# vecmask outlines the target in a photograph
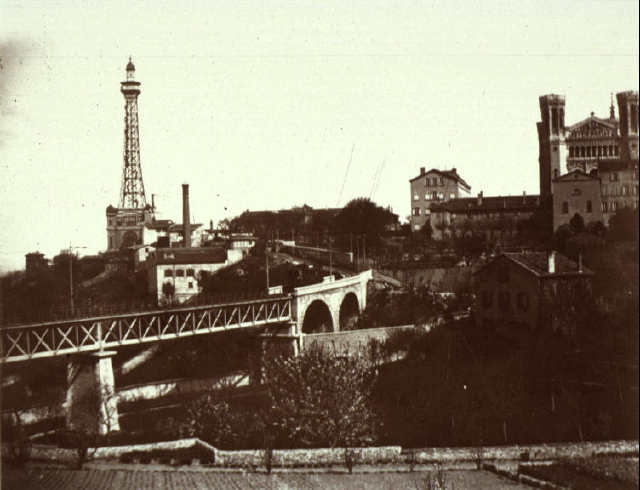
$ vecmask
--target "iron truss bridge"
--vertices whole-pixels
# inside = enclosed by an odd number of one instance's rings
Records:
[[[8,363],[116,347],[218,332],[232,329],[257,327],[292,321],[291,302],[290,297],[279,297],[242,302],[120,315],[7,327],[0,329],[0,363]]]

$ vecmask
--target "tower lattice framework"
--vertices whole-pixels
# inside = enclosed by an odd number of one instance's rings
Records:
[[[121,91],[125,99],[125,116],[123,162],[123,170],[120,197],[120,208],[139,209],[146,208],[146,199],[140,161],[138,116],[138,106],[137,99],[140,92],[140,82],[135,80],[135,67],[130,57],[126,70],[126,80],[121,83]]]

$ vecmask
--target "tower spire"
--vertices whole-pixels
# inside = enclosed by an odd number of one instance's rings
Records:
[[[135,80],[135,67],[130,56],[126,68],[126,81],[121,82],[121,91],[125,99],[125,117],[123,163],[123,170],[120,197],[120,208],[141,209],[146,206],[146,200],[140,162],[137,97],[140,93],[140,82]]]
[[[613,99],[613,93],[611,93],[610,96],[610,120],[615,120],[615,109]]]

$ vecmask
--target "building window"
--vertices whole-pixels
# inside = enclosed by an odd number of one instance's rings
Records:
[[[519,310],[524,311],[528,310],[529,306],[529,296],[525,293],[524,292],[520,292],[517,296],[517,300],[516,300]]]
[[[559,176],[559,171],[558,169],[554,169],[554,178],[558,178]]]
[[[441,177],[439,179],[439,184],[440,186],[444,186],[444,179],[445,178]]]
[[[176,272],[176,277],[184,277],[184,270],[182,269],[177,269]]]
[[[507,311],[511,309],[511,307],[510,300],[511,302],[510,294],[508,291],[504,291],[499,293],[498,298],[498,302],[499,306],[502,311]]]
[[[195,272],[194,269],[191,268],[186,270],[186,275],[189,277],[193,277],[195,276]]]
[[[419,201],[419,195],[416,193],[415,192],[413,199],[417,201],[418,199]]]
[[[573,191],[572,195],[574,196],[578,196],[582,195],[582,193],[581,189],[577,188],[576,187]],[[577,173],[576,176],[577,178]]]
[[[164,277],[173,277],[173,271],[169,269],[165,269],[167,270],[164,270]]]
[[[436,192],[432,192],[431,198],[433,199],[431,200],[437,200],[438,198],[438,193]]]
[[[568,214],[569,210],[569,206],[567,201],[564,201],[562,204],[562,214]]]
[[[444,194],[443,192],[439,192],[438,195],[438,200],[444,200]]]
[[[619,152],[619,148],[618,145],[616,145],[614,146],[615,156],[618,156]]]
[[[450,195],[450,199],[455,199],[456,196],[454,192],[451,192]]]
[[[188,287],[189,289],[193,289],[193,282],[191,281],[188,282]]]
[[[607,202],[602,202],[601,205],[601,209],[603,213],[606,213],[608,211],[608,207]]]
[[[618,181],[618,174],[616,172],[612,172],[609,176],[609,180],[612,181]]]
[[[420,209],[422,208],[416,207],[414,208],[413,209],[413,216],[419,216],[420,214]]]
[[[591,200],[587,200],[586,203],[586,211],[587,213],[591,213],[592,211],[592,202]]]
[[[430,200],[430,196],[429,193],[425,193],[425,200]]]

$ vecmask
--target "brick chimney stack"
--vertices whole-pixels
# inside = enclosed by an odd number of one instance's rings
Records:
[[[421,177],[423,175],[425,175],[425,167],[420,167],[420,173]]]
[[[189,207],[189,185],[185,183],[186,184],[182,184],[183,210],[183,244],[185,248],[190,248],[191,246],[190,214]]]
[[[477,204],[478,206],[482,206],[483,202],[483,191],[481,191],[478,193],[477,200]]]

